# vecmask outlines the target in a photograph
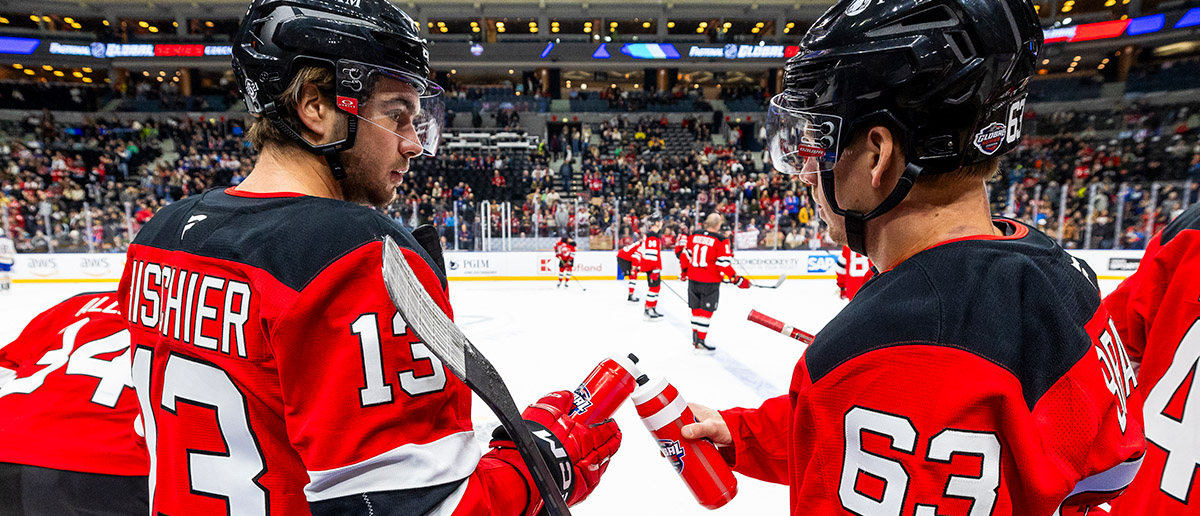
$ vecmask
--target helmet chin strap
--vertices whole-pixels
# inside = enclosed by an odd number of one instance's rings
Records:
[[[879,217],[896,207],[909,193],[916,179],[923,171],[922,167],[909,163],[906,167],[897,184],[883,202],[869,212],[865,213],[859,211],[842,209],[836,201],[833,169],[820,172],[821,184],[825,199],[833,213],[844,217],[848,245],[853,252],[869,256],[866,246],[866,221]]]
[[[354,116],[347,116],[347,136],[342,140],[321,145],[313,145],[301,136],[295,129],[285,122],[279,112],[274,100],[263,106],[263,115],[267,117],[277,129],[286,135],[302,148],[325,159],[330,169],[332,177],[337,181],[342,181],[348,177],[340,158],[340,153],[353,147],[356,137],[358,117]]]

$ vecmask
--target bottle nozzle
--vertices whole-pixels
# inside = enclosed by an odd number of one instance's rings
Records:
[[[640,386],[644,385],[649,382],[649,378],[647,375],[643,374],[636,379],[637,384]]]

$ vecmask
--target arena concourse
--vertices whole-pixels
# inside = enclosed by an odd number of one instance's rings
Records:
[[[753,406],[785,392],[804,345],[745,320],[752,309],[816,334],[845,305],[833,276],[842,252],[817,214],[809,184],[774,170],[765,146],[767,101],[782,90],[784,58],[795,54],[801,35],[833,3],[762,0],[750,7],[695,0],[632,7],[605,0],[589,3],[452,1],[405,4],[431,45],[432,79],[443,87],[447,111],[437,156],[414,159],[394,202],[382,212],[407,228],[433,224],[445,251],[456,322],[505,377],[519,407],[534,401],[550,387],[573,388],[604,356],[633,352],[644,369],[670,379],[686,399],[720,407]],[[0,4],[0,223],[16,249],[12,289],[0,292],[0,346],[14,339],[36,314],[77,293],[117,289],[129,244],[157,211],[179,200],[243,182],[258,158],[246,135],[251,123],[230,64],[231,41],[246,6],[243,0],[47,2]],[[1200,198],[1200,8],[1194,0],[1036,0],[1047,41],[1024,108],[1019,148],[1004,157],[987,190],[993,213],[1033,225],[1096,270],[1104,295],[1135,270],[1150,239]],[[678,480],[628,403],[615,416],[626,438],[602,485],[574,514],[606,515],[638,502],[634,514],[707,514]],[[723,214],[733,246],[734,267],[761,286],[786,277],[779,289],[726,289],[709,338],[717,353],[694,352],[686,283],[680,282],[674,243],[713,213]],[[663,287],[658,306],[666,324],[645,321],[640,303],[627,303],[614,252],[642,238],[652,217],[663,218]],[[719,512],[727,514],[786,514],[788,488],[739,476],[739,496]],[[576,239],[574,280],[559,289],[554,247],[563,237]],[[481,450],[499,421],[476,399],[472,413]],[[648,294],[643,275],[636,295]]]

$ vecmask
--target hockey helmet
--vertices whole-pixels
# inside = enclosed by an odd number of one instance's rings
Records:
[[[353,147],[358,119],[373,124],[421,146],[424,155],[436,155],[445,111],[442,89],[429,78],[429,56],[426,41],[420,37],[417,22],[386,0],[254,0],[233,40],[233,68],[248,111],[266,117],[303,148],[326,157],[336,176],[345,177],[336,153]],[[276,102],[298,70],[305,65],[325,66],[334,71],[336,79],[336,107],[349,114],[347,137],[341,141],[318,146],[302,139],[297,128],[289,127],[277,111]],[[394,108],[387,116],[362,116],[360,112],[381,77],[411,85],[420,105],[404,106],[404,114],[396,116]]]
[[[1045,39],[1031,0],[897,0],[884,3],[867,0],[841,0],[816,21],[801,41],[799,53],[785,63],[784,92],[771,99],[767,115],[768,147],[773,167],[790,174],[821,174],[822,187],[832,212],[846,217],[850,248],[863,254],[866,239],[857,225],[888,211],[903,200],[918,175],[947,173],[1000,156],[1018,145],[1028,82]],[[904,149],[908,165],[898,186],[881,205],[866,214],[840,209],[834,195],[833,166],[856,130],[881,123],[893,128]]]

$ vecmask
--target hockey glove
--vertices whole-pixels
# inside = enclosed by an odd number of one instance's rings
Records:
[[[735,284],[739,289],[747,289],[751,287],[751,284],[749,280],[741,276],[735,276],[731,279],[731,283]]]
[[[622,435],[614,420],[610,419],[590,427],[575,422],[566,416],[573,406],[574,396],[570,391],[559,391],[548,394],[527,408],[522,414],[569,505],[574,505],[583,500],[595,489],[609,462],[620,446]],[[505,457],[506,461],[515,466],[525,477],[530,490],[529,504],[523,514],[530,516],[538,514],[544,505],[523,462],[517,454],[513,443],[504,427],[499,427],[493,434],[490,446],[499,453],[506,455],[511,451],[512,457]]]
[[[686,282],[688,279],[688,270],[686,269],[682,269],[680,274],[679,276],[679,280],[682,281]]]

